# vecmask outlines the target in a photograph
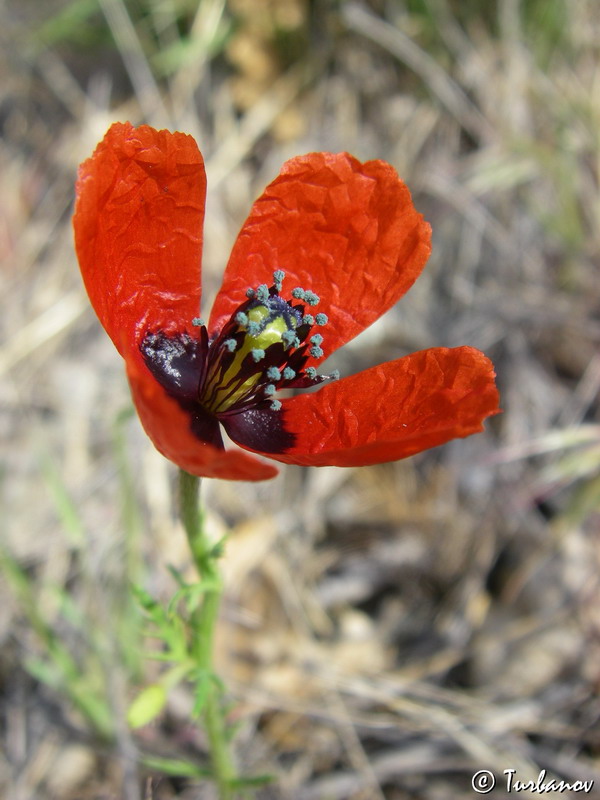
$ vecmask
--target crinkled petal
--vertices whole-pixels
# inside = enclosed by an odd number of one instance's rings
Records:
[[[191,320],[199,314],[202,240],[206,185],[203,159],[192,136],[144,127],[134,128],[130,123],[117,123],[112,126],[91,157],[81,165],[76,188],[77,198],[73,222],[77,255],[90,300],[101,322],[122,355],[138,344],[147,331],[180,332],[191,327]]]
[[[408,290],[420,273],[430,253],[430,227],[414,208],[409,191],[390,164],[380,161],[361,163],[348,154],[311,153],[284,163],[281,173],[256,202],[235,243],[225,274],[223,284],[213,307],[209,327],[213,332],[219,329],[246,297],[246,289],[264,283],[271,286],[273,271],[280,269],[286,273],[282,293],[286,298],[294,287],[311,290],[320,297],[320,303],[309,312],[324,312],[330,320],[322,330],[324,357],[351,339],[385,312]]]
[[[283,401],[282,409],[284,429],[297,438],[294,446],[284,453],[269,453],[270,457],[282,462],[310,466],[361,466],[401,459],[456,438],[482,431],[484,419],[499,412],[493,365],[480,351],[469,347],[428,349],[378,366],[326,386],[311,394],[300,395]]]
[[[182,409],[176,400],[170,397],[142,362],[141,359],[130,358],[127,362],[128,377],[135,405],[144,429],[158,450],[167,458],[189,473],[200,476],[233,480],[259,481],[274,477],[278,472],[276,467],[240,450],[224,450],[198,438],[192,431],[192,419],[190,413]]]
[[[240,413],[231,415],[224,415],[220,420],[230,438],[250,450],[258,451],[265,455],[272,456],[276,453],[282,453],[287,451],[294,445],[296,437],[285,429],[283,416],[279,411],[267,406],[259,408],[252,408]]]

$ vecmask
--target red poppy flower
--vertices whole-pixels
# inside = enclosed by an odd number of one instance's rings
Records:
[[[100,320],[125,361],[133,398],[145,430],[161,453],[191,474],[231,479],[262,480],[276,475],[276,468],[245,450],[288,464],[358,466],[400,459],[446,441],[482,430],[482,421],[499,410],[493,368],[487,357],[471,347],[427,349],[337,381],[316,372],[320,362],[382,315],[412,286],[430,254],[430,227],[414,209],[409,192],[392,167],[381,161],[359,162],[348,154],[313,153],[289,160],[255,204],[236,241],[207,326],[200,322],[202,232],[206,183],[202,157],[192,136],[125,124],[114,124],[94,153],[80,168],[74,222],[76,249],[87,291]],[[304,389],[327,381],[318,391],[278,400],[280,389]],[[224,447],[220,426],[242,449]]]

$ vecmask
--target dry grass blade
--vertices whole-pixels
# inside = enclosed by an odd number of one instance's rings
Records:
[[[171,82],[171,95],[174,119],[178,120],[188,115],[193,95],[201,81],[212,50],[212,44],[218,36],[220,26],[222,25],[225,8],[225,0],[211,0],[199,4],[189,33],[189,42],[186,55]]]
[[[298,65],[285,72],[244,116],[237,127],[218,147],[206,164],[207,173],[211,186],[217,188],[226,178],[248,155],[261,137],[267,133],[276,119],[286,107],[294,101],[300,91],[311,81],[311,70],[304,65]]]
[[[146,120],[160,127],[168,124],[170,117],[162,98],[161,93],[150,68],[136,31],[123,0],[98,0],[109,25],[116,44],[123,59],[143,115]]]
[[[77,291],[63,296],[38,316],[20,329],[4,344],[0,356],[0,376],[4,375],[17,364],[27,358],[56,337],[66,334],[87,309],[87,301],[81,292]]]
[[[486,119],[473,104],[461,88],[435,60],[399,29],[384,21],[354,2],[348,2],[341,7],[344,20],[350,29],[368,38],[386,49],[404,63],[419,76],[432,93],[466,130],[480,141],[490,141],[494,139],[494,132]]]

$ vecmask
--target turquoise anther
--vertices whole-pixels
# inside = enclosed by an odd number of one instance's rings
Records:
[[[256,296],[258,300],[262,303],[266,303],[269,298],[269,290],[266,284],[262,284],[257,287],[256,292]]]
[[[281,337],[285,345],[289,348],[294,347],[292,346],[299,347],[299,340],[296,335],[294,330],[287,330],[282,332]]]

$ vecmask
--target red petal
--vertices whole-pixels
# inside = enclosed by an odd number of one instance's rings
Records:
[[[221,450],[202,442],[191,433],[189,415],[184,412],[175,400],[170,397],[146,368],[140,357],[127,359],[127,371],[133,397],[139,417],[146,432],[158,450],[167,458],[189,473],[200,476],[233,480],[259,481],[274,477],[279,472],[275,466],[264,462],[240,450]]]
[[[279,176],[256,202],[235,243],[221,288],[211,314],[210,331],[218,330],[246,297],[246,290],[262,283],[272,285],[272,272],[281,268],[286,274],[282,295],[286,298],[295,286],[312,290],[322,299],[313,311],[326,313],[330,321],[323,330],[325,355],[329,354],[373,322],[399,299],[410,287],[420,273],[430,253],[430,227],[414,209],[409,191],[389,164],[381,161],[370,161],[362,164],[348,154],[312,153],[286,161]]]
[[[81,165],[76,189],[77,197],[74,220],[76,250],[87,291],[97,315],[122,356],[150,329],[171,333],[183,331],[199,313],[202,239],[206,184],[202,157],[192,136],[144,127],[134,128],[128,123],[117,123],[111,127],[91,158]]]
[[[318,391],[283,401],[285,429],[298,437],[293,449],[284,454],[268,454],[279,461],[309,466],[359,466],[401,459],[457,437],[463,437],[483,430],[482,421],[489,416],[500,412],[492,364],[481,352],[468,346],[453,349],[437,348],[418,352],[392,362],[388,362],[326,386]]]

